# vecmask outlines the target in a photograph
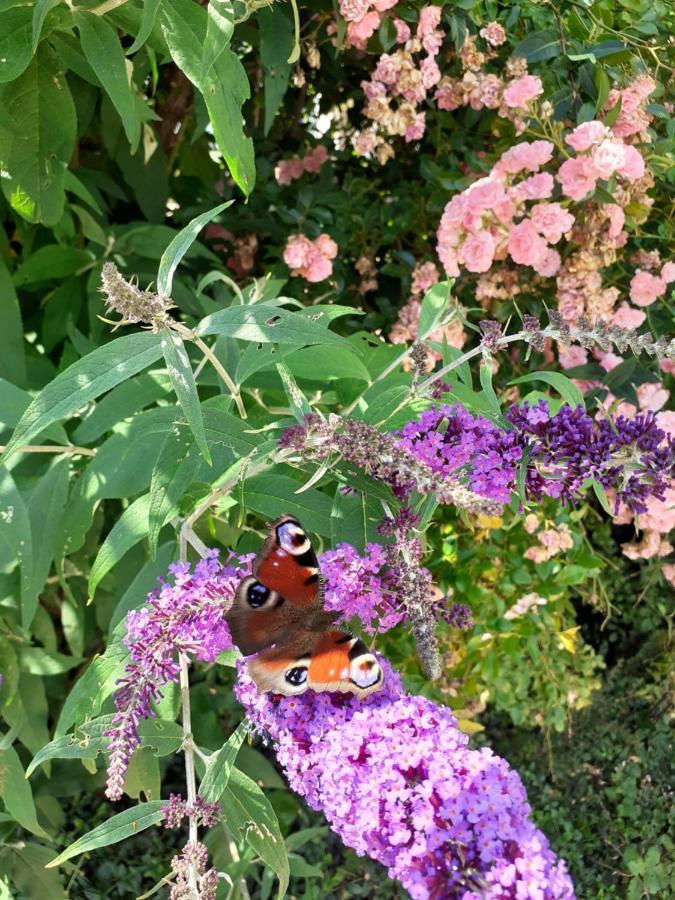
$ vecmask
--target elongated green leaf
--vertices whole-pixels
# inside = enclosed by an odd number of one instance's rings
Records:
[[[24,770],[18,755],[14,747],[10,746],[0,751],[0,769],[3,773],[0,783],[0,794],[7,810],[16,821],[32,833],[45,838],[50,837],[38,822],[31,788],[24,774]]]
[[[45,866],[54,853],[52,848],[33,842],[22,842],[12,850],[14,861],[12,877],[20,896],[37,900],[67,898],[62,873],[46,870]],[[0,880],[0,900],[12,900],[12,896],[8,893],[4,899],[2,892],[2,883]]]
[[[347,378],[370,382],[370,376],[368,370],[355,349],[349,350],[342,346],[326,346],[314,345],[284,354],[284,362],[295,377],[311,380],[331,381]]]
[[[15,559],[18,563],[20,575],[22,602],[29,609],[34,609],[35,601],[35,589],[33,577],[34,562],[33,557],[33,541],[29,517],[26,505],[11,475],[4,466],[0,464],[0,557],[4,564],[11,564]]]
[[[220,213],[235,202],[231,200],[213,208],[195,218],[175,236],[162,255],[159,265],[157,281],[157,291],[164,296],[171,296],[174,273],[179,264],[196,239],[202,228]]]
[[[50,280],[63,279],[72,274],[76,273],[92,263],[94,258],[90,252],[71,247],[58,244],[50,244],[40,248],[30,255],[18,268],[14,274],[13,279],[14,284],[18,287],[35,284]]]
[[[279,880],[278,898],[285,896],[289,878],[289,864],[286,850],[274,810],[262,791],[251,779],[238,769],[233,768],[223,796],[222,804],[226,821],[230,829],[238,838],[247,840],[266,865],[276,873]]]
[[[78,666],[82,661],[79,657],[68,656],[55,651],[48,650],[43,647],[34,647],[22,645],[19,651],[19,659],[20,669],[35,675],[48,676],[62,674]]]
[[[18,298],[14,289],[10,275],[4,261],[0,257],[0,335],[2,333],[3,351],[0,355],[0,377],[9,379],[21,385],[26,385],[26,366],[22,319]]]
[[[31,588],[27,596],[22,598],[22,624],[25,629],[29,628],[35,614],[39,594],[49,573],[55,550],[55,539],[58,524],[62,516],[68,494],[69,478],[69,462],[64,458],[55,463],[37,484],[30,497],[28,507],[32,538],[33,557],[31,571]]]
[[[80,854],[117,843],[153,825],[161,823],[162,817],[162,800],[157,800],[139,804],[114,816],[77,840],[45,866],[49,868],[61,865],[68,860]]]
[[[138,51],[144,45],[151,33],[154,26],[161,0],[145,0],[142,4],[142,14],[140,26],[133,44],[127,49],[126,54],[131,55]]]
[[[285,392],[292,412],[297,421],[303,422],[305,416],[311,413],[311,407],[307,399],[298,386],[289,368],[284,363],[278,362],[276,366],[283,383]]]
[[[37,0],[33,9],[32,22],[32,49],[35,53],[39,42],[44,21],[49,12],[54,8],[60,4],[63,0]]]
[[[203,319],[197,329],[199,335],[224,334],[246,340],[264,343],[275,343],[299,345],[321,344],[326,343],[339,344],[353,350],[352,345],[342,337],[330,331],[324,326],[301,315],[278,307],[264,306],[236,306],[217,311]]]
[[[32,62],[16,80],[0,86],[0,156],[5,172],[1,180],[3,191],[13,209],[30,222],[41,222],[46,225],[56,225],[62,214],[65,200],[64,180],[67,164],[71,158],[76,136],[76,117],[74,103],[59,60],[46,42],[42,42]],[[27,37],[30,46],[30,18]],[[30,17],[31,11],[28,6],[25,11]]]
[[[259,9],[257,15],[258,25],[260,33],[260,53],[264,74],[264,100],[265,108],[264,131],[267,136],[278,112],[289,84],[292,65],[288,61],[295,42],[294,25],[280,4],[272,7]]]
[[[160,338],[149,331],[123,336],[95,350],[71,366],[51,381],[32,402],[17,425],[1,459],[5,464],[17,453],[20,447],[49,425],[72,414],[75,410],[139,372],[160,358],[162,352]]]
[[[33,53],[33,47],[31,41],[32,21],[32,13],[29,7],[18,4],[11,8],[0,11],[0,83],[12,81],[20,76],[29,64]]]
[[[561,54],[560,34],[554,29],[546,29],[528,37],[521,41],[514,49],[514,55],[525,58],[529,64],[555,58]]]
[[[513,385],[535,381],[542,381],[550,385],[558,392],[565,402],[573,406],[580,405],[584,407],[584,398],[582,393],[577,386],[573,384],[569,378],[561,373],[553,372],[534,372],[517,378],[510,381],[509,384]]]
[[[491,361],[482,360],[480,364],[479,371],[480,381],[485,398],[495,416],[501,417],[501,407],[492,382],[492,368]]]
[[[96,403],[94,410],[78,426],[73,433],[73,441],[78,444],[88,444],[102,436],[119,422],[133,415],[161,398],[165,398],[170,391],[170,383],[166,375],[155,372],[149,372],[130,379],[112,390]]]
[[[247,507],[273,519],[285,513],[289,513],[298,517],[310,532],[316,532],[326,536],[330,535],[330,520],[332,505],[331,498],[319,491],[311,488],[299,494],[295,494],[302,484],[289,476],[276,474],[270,475],[265,474],[246,479],[243,490],[244,502]]]
[[[212,756],[200,785],[199,794],[205,801],[213,803],[218,801],[226,788],[230,778],[234,763],[242,743],[247,733],[247,723],[242,722],[217,753]]]
[[[148,514],[150,502],[150,495],[144,495],[133,502],[123,513],[112,528],[98,552],[90,573],[89,582],[89,603],[93,598],[97,587],[100,581],[119,561],[128,550],[145,537],[148,530]]]
[[[427,338],[434,330],[443,315],[447,310],[452,282],[445,281],[432,286],[425,294],[422,302],[418,329],[418,333],[421,339]]]
[[[201,92],[208,111],[215,138],[236,183],[247,196],[255,185],[255,166],[252,140],[244,135],[241,107],[250,96],[250,88],[245,70],[239,58],[228,48],[221,53],[211,67],[207,76],[202,78],[203,48],[208,25],[206,11],[189,0],[164,0],[160,14],[162,30],[174,61]]]
[[[164,327],[161,337],[163,353],[174,391],[202,455],[208,464],[212,463],[211,456],[207,442],[197,388],[191,365],[181,337],[169,329]]]
[[[95,656],[86,670],[69,693],[63,705],[55,731],[55,738],[63,736],[73,724],[79,724],[98,715],[104,702],[112,693],[118,680],[121,676],[129,657],[129,650],[121,643],[111,643],[106,649],[105,654]]]
[[[133,155],[140,139],[141,122],[123,50],[115,32],[103,17],[91,13],[77,12],[75,16],[85,57],[99,79],[120,117]]]
[[[228,48],[234,29],[234,12],[231,0],[209,0],[207,11],[208,18],[207,31],[202,53],[202,79],[207,79],[214,64],[222,53]]]

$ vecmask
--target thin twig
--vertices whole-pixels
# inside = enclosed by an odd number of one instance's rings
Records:
[[[51,445],[28,445],[18,448],[16,452],[33,453],[47,453],[71,455],[82,455],[92,457],[96,455],[96,449],[86,448],[69,444],[65,446]],[[6,448],[4,445],[0,447],[0,453],[4,452]]]
[[[237,407],[240,416],[243,420],[247,418],[247,414],[238,388],[227,371],[208,345],[191,329],[179,322],[173,321],[169,323],[171,328],[183,337],[193,342],[202,352],[212,365],[229,390],[233,400]]]

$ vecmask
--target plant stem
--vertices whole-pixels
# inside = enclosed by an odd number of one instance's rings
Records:
[[[30,453],[51,453],[56,454],[94,456],[97,454],[95,449],[81,447],[73,445],[60,446],[56,445],[28,445],[19,448],[17,452]],[[0,453],[4,452],[6,448],[4,445],[0,447]]]
[[[174,321],[169,323],[171,328],[183,337],[193,342],[202,352],[212,365],[228,389],[242,419],[247,419],[247,414],[238,388],[227,371],[208,345],[191,329],[178,322]]]
[[[192,740],[190,696],[189,686],[188,659],[182,652],[179,656],[180,668],[180,685],[182,706],[183,748],[185,759],[185,767],[188,805],[192,805],[197,797],[194,755]],[[189,886],[192,900],[198,900],[199,896],[196,864],[194,857],[190,863],[189,876]],[[194,818],[189,817],[189,841],[194,847],[198,840],[198,827]]]

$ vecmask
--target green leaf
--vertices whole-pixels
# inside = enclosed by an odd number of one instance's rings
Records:
[[[174,274],[179,264],[196,239],[202,228],[221,212],[230,206],[235,201],[231,200],[211,209],[193,219],[190,223],[177,234],[163,253],[160,260],[157,281],[157,289],[159,294],[167,297],[171,296]]]
[[[296,491],[303,485],[289,476],[278,474],[271,475],[265,474],[246,479],[243,489],[243,502],[246,507],[273,519],[285,513],[293,515],[300,519],[308,530],[328,537],[331,532],[330,520],[332,505],[332,499],[322,492],[310,488],[297,495]]]
[[[145,602],[148,594],[157,588],[159,576],[165,576],[170,564],[177,559],[177,546],[174,540],[165,543],[159,548],[155,559],[147,560],[117,603],[111,617],[108,633],[108,640],[109,644],[113,639],[121,639],[126,631],[124,623],[126,615],[131,609],[136,609]]]
[[[17,4],[12,8],[0,11],[0,83],[10,82],[18,78],[30,63],[34,49],[31,42],[32,24],[32,12],[30,7]]]
[[[97,587],[101,580],[120,560],[128,550],[145,537],[148,531],[148,515],[150,503],[150,495],[144,495],[136,500],[124,511],[111,530],[99,550],[90,572],[88,592],[89,602],[93,599]]]
[[[0,155],[6,175],[2,179],[2,189],[12,208],[30,222],[40,222],[48,226],[55,225],[61,217],[65,203],[64,182],[65,171],[73,151],[76,135],[76,113],[70,91],[58,58],[44,41],[38,48],[38,52],[21,76],[11,83],[0,86]],[[30,44],[30,27],[27,38]]]
[[[82,662],[81,658],[66,655],[40,647],[22,645],[19,650],[20,669],[35,675],[49,676],[62,674],[76,667]]]
[[[202,52],[202,80],[207,78],[214,64],[225,49],[229,47],[234,28],[234,11],[230,0],[209,0],[207,11],[208,18],[207,31]]]
[[[220,750],[211,757],[200,785],[198,794],[206,801],[211,803],[219,801],[228,784],[235,760],[243,741],[249,731],[246,722],[242,722],[223,745]]]
[[[2,461],[6,464],[18,451],[20,446],[30,442],[33,437],[49,425],[61,419],[68,418],[79,408],[142,370],[160,358],[162,351],[159,337],[149,332],[141,332],[120,337],[101,347],[79,360],[57,376],[37,395],[21,418],[3,454]]]
[[[61,710],[55,732],[55,737],[62,737],[71,726],[92,718],[98,715],[104,702],[112,693],[129,659],[129,650],[121,642],[108,645],[104,654],[95,656],[84,673],[77,682],[67,697]]]
[[[61,0],[37,0],[33,9],[32,22],[32,49],[33,54],[37,48],[40,38],[44,22],[46,17],[50,11],[61,3]]]
[[[131,154],[135,153],[140,139],[141,121],[123,49],[115,32],[103,17],[92,13],[77,11],[75,15],[75,21],[78,27],[83,51],[87,60],[99,79],[121,119],[127,139],[131,147]]]
[[[297,312],[291,312],[282,308],[266,305],[260,306],[235,306],[220,310],[208,316],[199,323],[197,329],[198,335],[224,334],[246,340],[262,343],[274,343],[300,345],[331,343],[347,347],[352,350],[352,345],[342,337],[330,331],[320,323],[308,319]]]
[[[142,13],[140,25],[133,44],[126,50],[126,55],[129,56],[137,52],[145,43],[148,39],[154,26],[161,0],[145,0],[142,4]]]
[[[37,900],[66,898],[63,876],[57,872],[46,870],[45,866],[53,854],[53,849],[33,842],[21,843],[12,849],[14,860],[12,875],[16,887],[27,900]],[[2,898],[2,885],[0,881],[0,898]],[[9,893],[6,900],[11,900]]]
[[[445,281],[432,286],[425,294],[421,306],[418,330],[419,340],[425,340],[436,329],[437,325],[447,308],[453,281]]]
[[[31,578],[32,586],[28,596],[22,598],[22,625],[25,630],[29,629],[37,608],[38,596],[43,587],[49,573],[54,556],[57,527],[62,516],[68,494],[69,480],[69,462],[65,457],[55,463],[40,480],[31,494],[28,504],[28,513],[30,521],[33,554]]]
[[[275,871],[279,880],[278,898],[284,898],[289,879],[289,864],[286,850],[274,810],[262,791],[250,778],[236,768],[231,771],[230,779],[223,796],[222,805],[228,826],[238,839],[245,839],[253,848],[265,864]]]
[[[58,244],[50,244],[40,248],[30,255],[18,268],[13,276],[13,283],[18,287],[37,284],[42,282],[63,279],[91,265],[94,258],[90,252],[71,247]]]
[[[73,441],[77,444],[88,444],[103,436],[118,423],[159,400],[166,397],[170,390],[170,382],[166,375],[155,372],[149,372],[130,379],[112,390],[96,403],[95,409],[78,426],[73,433]]]
[[[36,602],[36,591],[33,576],[34,563],[33,556],[33,540],[28,512],[21,494],[18,490],[12,476],[7,470],[4,465],[0,465],[0,560],[7,554],[7,563],[11,564],[14,560],[18,561],[20,576],[22,604],[22,609],[34,611]]]
[[[484,396],[492,411],[497,417],[501,417],[501,408],[499,400],[495,392],[492,382],[492,366],[491,361],[482,360],[479,367],[479,373],[480,381]]]
[[[202,455],[208,464],[212,463],[211,456],[205,434],[204,425],[195,378],[182,338],[170,329],[165,327],[161,333],[162,348],[165,360],[174,391]]]
[[[572,406],[580,405],[585,408],[583,393],[572,382],[569,378],[561,373],[553,372],[536,372],[527,374],[512,380],[508,384],[513,385],[535,381],[542,381],[548,384],[558,392],[565,402]]]
[[[561,54],[560,34],[554,29],[546,29],[526,38],[518,44],[513,51],[513,55],[525,58],[529,64],[555,58]]]
[[[161,809],[163,801],[157,800],[139,804],[114,816],[74,842],[61,853],[47,864],[46,869],[61,865],[68,860],[80,854],[117,843],[153,825],[158,824],[162,821],[162,813]]]
[[[32,833],[45,838],[50,838],[38,822],[31,787],[25,777],[24,770],[19,757],[14,747],[10,746],[0,751],[0,771],[4,774],[0,781],[0,794],[7,810],[19,824]]]
[[[278,362],[276,366],[282,381],[289,405],[294,416],[298,422],[303,422],[305,416],[311,413],[311,407],[303,392],[299,388],[288,367],[283,362]]]
[[[356,379],[368,382],[371,380],[368,370],[354,348],[350,350],[342,346],[326,346],[314,345],[284,354],[284,362],[292,373],[298,378],[319,381],[339,380],[345,378]],[[250,344],[247,350],[252,349],[255,353],[255,345]]]
[[[281,105],[289,84],[291,69],[288,59],[295,43],[295,36],[293,24],[281,6],[277,4],[271,7],[259,9],[257,15],[260,38],[260,56],[264,74],[264,134],[268,134]]]
[[[0,333],[3,337],[3,351],[0,355],[0,377],[9,379],[22,385],[26,383],[26,364],[22,320],[19,301],[13,286],[10,274],[4,261],[0,257]]]
[[[208,24],[207,11],[188,0],[164,0],[160,14],[162,31],[174,61],[189,79],[201,92],[208,111],[215,138],[236,183],[247,196],[255,184],[255,168],[252,140],[244,135],[241,107],[250,96],[250,88],[245,70],[239,58],[227,47],[215,60],[206,78],[202,74],[203,50]]]

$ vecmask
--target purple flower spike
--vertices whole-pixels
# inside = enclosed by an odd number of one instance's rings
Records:
[[[556,858],[545,837],[529,819],[530,809],[520,777],[488,749],[470,750],[450,710],[421,697],[404,694],[398,677],[384,659],[385,689],[364,699],[309,691],[298,697],[259,694],[243,670],[235,690],[253,723],[270,734],[291,787],[315,810],[321,810],[340,838],[359,855],[367,854],[387,867],[390,878],[399,880],[414,900],[478,900],[487,896],[522,900],[571,900],[575,893],[564,862]]]

